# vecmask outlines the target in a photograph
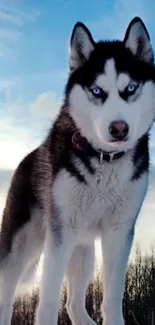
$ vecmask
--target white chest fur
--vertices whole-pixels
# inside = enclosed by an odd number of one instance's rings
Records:
[[[116,216],[115,212],[118,207],[122,207],[127,201],[130,206],[131,195],[133,197],[134,184],[131,180],[133,171],[133,166],[129,155],[126,156],[111,163],[104,162],[100,165],[98,161],[94,158],[91,163],[96,169],[96,173],[91,176],[82,163],[76,158],[75,159],[76,165],[87,181],[87,184],[78,182],[76,178],[71,176],[66,170],[62,170],[58,175],[55,181],[53,189],[53,196],[55,204],[58,206],[62,214],[63,221],[78,230],[85,230],[93,227],[95,228],[101,226],[105,227],[107,223],[111,222]]]

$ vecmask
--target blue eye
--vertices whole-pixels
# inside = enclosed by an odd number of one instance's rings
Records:
[[[101,97],[103,92],[101,88],[97,87],[96,87],[92,89],[91,90],[91,91],[95,97],[99,97],[97,98]]]
[[[137,85],[133,84],[129,84],[128,88],[127,86],[127,91],[129,94],[133,94],[137,88]]]

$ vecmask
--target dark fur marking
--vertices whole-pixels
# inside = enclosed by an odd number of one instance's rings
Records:
[[[50,148],[48,149],[52,152],[51,159],[51,163],[53,167],[53,173],[54,179],[60,170],[65,169],[70,173],[70,175],[74,177],[80,182],[87,184],[84,175],[82,175],[78,169],[78,167],[74,161],[75,156],[81,160],[87,170],[92,174],[94,174],[94,170],[90,163],[90,155],[85,156],[85,155],[82,151],[78,150],[73,146],[72,141],[72,136],[77,130],[76,126],[74,122],[69,113],[65,107],[63,107],[59,116],[55,123],[53,128],[50,132],[49,136],[47,140],[49,144]]]
[[[91,165],[90,160],[88,159],[89,158],[83,155],[83,153],[81,156],[79,152],[79,157],[84,165],[85,167],[91,175],[94,175],[95,174],[95,170]]]
[[[12,249],[11,248],[13,238],[19,229],[30,220],[31,216],[31,209],[38,204],[37,199],[35,195],[31,181],[32,169],[36,156],[36,150],[32,152],[26,157],[25,157],[18,167],[14,174],[8,194],[5,208],[3,214],[2,226],[1,231],[1,239],[0,237],[1,244],[4,250],[8,252]]]
[[[145,134],[138,142],[135,149],[133,157],[133,165],[134,169],[133,173],[132,180],[137,180],[141,177],[144,172],[148,172],[149,170],[149,148],[148,144],[149,140],[149,135],[147,134]]]
[[[87,183],[85,179],[84,175],[81,174],[78,169],[74,163],[71,155],[68,155],[68,157],[66,157],[66,160],[64,160],[60,168],[60,169],[65,168],[70,174],[70,175],[74,177],[80,182],[87,184]]]

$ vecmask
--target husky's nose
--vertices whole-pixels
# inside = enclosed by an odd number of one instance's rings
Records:
[[[129,131],[129,127],[128,125],[125,121],[119,120],[118,121],[114,121],[110,124],[109,128],[109,132],[112,136],[115,139],[119,140],[123,140],[127,135]]]

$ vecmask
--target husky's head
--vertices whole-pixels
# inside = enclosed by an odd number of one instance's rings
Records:
[[[66,103],[71,115],[81,132],[95,148],[99,148],[103,150],[114,151],[127,150],[133,148],[138,140],[148,131],[152,124],[155,116],[155,74],[153,62],[153,52],[150,42],[150,38],[145,26],[141,19],[136,17],[131,22],[128,27],[123,41],[101,42],[95,43],[88,29],[81,23],[77,23],[74,28],[71,39],[70,54],[70,74],[66,89]]]

